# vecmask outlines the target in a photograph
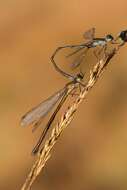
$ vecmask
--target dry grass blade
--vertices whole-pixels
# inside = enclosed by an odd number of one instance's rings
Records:
[[[104,58],[99,61],[94,67],[92,71],[90,71],[90,77],[88,82],[86,86],[81,92],[77,98],[73,103],[65,112],[61,117],[59,123],[57,123],[56,127],[52,130],[50,138],[47,140],[45,144],[43,149],[38,153],[38,157],[37,160],[31,169],[31,170],[21,190],[30,190],[33,183],[44,167],[47,161],[50,157],[51,155],[51,151],[58,139],[64,130],[70,123],[72,120],[74,116],[74,114],[78,108],[80,104],[86,96],[89,91],[94,85],[97,81],[103,72],[105,68],[106,68],[110,61],[117,52],[119,49],[119,47],[115,47],[110,53],[110,54],[105,55]]]

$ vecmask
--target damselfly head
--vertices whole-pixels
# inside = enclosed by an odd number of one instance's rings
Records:
[[[77,74],[77,81],[81,81],[84,77],[84,73],[81,72]]]
[[[118,36],[118,38],[120,38],[123,42],[127,42],[127,30],[124,30],[123,32],[122,30]]]
[[[115,40],[114,39],[112,35],[111,34],[107,34],[109,35],[106,35],[105,40],[108,42]]]

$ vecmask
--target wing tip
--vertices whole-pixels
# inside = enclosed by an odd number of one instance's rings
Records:
[[[21,120],[20,122],[20,126],[23,127],[27,126],[26,125],[25,122]]]
[[[27,124],[27,122],[25,120],[25,116],[22,116],[21,120],[20,121],[20,125],[21,127],[25,127]]]

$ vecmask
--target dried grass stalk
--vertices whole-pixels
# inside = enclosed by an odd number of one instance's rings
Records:
[[[88,83],[87,83],[85,88],[84,88],[76,99],[70,107],[68,107],[68,108],[63,115],[62,115],[60,120],[53,129],[49,138],[45,143],[45,144],[42,150],[38,153],[38,157],[29,174],[27,177],[25,182],[21,190],[30,190],[33,183],[44,167],[47,161],[50,157],[51,155],[51,151],[58,139],[64,130],[70,123],[72,120],[74,116],[74,114],[78,108],[80,104],[86,96],[89,91],[94,85],[97,81],[103,72],[106,68],[110,61],[117,52],[119,49],[119,47],[115,47],[110,53],[106,55],[94,66],[93,70],[90,71],[90,77]]]

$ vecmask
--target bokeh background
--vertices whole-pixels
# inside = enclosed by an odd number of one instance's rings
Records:
[[[0,2],[0,149],[0,190],[15,190],[20,189],[32,165],[37,157],[32,157],[30,153],[40,134],[41,129],[37,130],[34,134],[31,131],[31,127],[25,128],[20,127],[20,119],[22,115],[32,107],[62,87],[67,81],[55,71],[50,61],[50,57],[57,46],[73,43],[78,43],[83,42],[82,34],[88,29],[94,26],[97,31],[97,36],[103,36],[109,32],[116,36],[120,30],[126,29],[127,25],[127,0],[106,0],[108,1],[100,0],[68,0],[70,1],[62,0],[39,0],[33,1],[29,0],[9,1],[5,0]],[[43,189],[48,190],[64,189],[73,190],[122,190],[127,189],[127,97],[127,48],[125,45],[112,61],[112,63],[101,78],[82,104],[70,126],[64,133],[55,147],[51,158],[43,171],[34,184],[32,189],[39,190]]]

